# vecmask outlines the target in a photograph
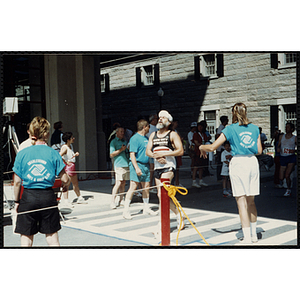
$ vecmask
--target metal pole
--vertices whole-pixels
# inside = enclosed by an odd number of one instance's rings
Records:
[[[169,246],[170,244],[170,199],[166,190],[162,185],[161,188],[161,237],[162,241],[161,242],[162,246]],[[166,178],[162,178],[160,179],[163,184],[163,181],[166,185],[170,185],[170,180]]]

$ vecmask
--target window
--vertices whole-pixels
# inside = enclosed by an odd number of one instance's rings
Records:
[[[150,66],[141,67],[141,80],[143,84],[143,85],[147,86],[148,85],[153,85],[154,83],[154,66],[150,65]]]
[[[223,54],[217,54],[214,53],[210,54],[204,54],[199,56],[195,56],[194,60],[195,66],[195,79],[208,78],[212,78],[223,77],[224,75],[224,71]]]
[[[296,67],[297,54],[295,53],[272,53],[271,56],[271,67],[276,69],[276,68],[280,69],[281,68],[285,68]]]
[[[159,85],[160,80],[159,75],[159,64],[153,64],[155,65],[150,65],[138,67],[136,69],[136,83],[137,87]]]
[[[108,93],[109,91],[109,74],[101,74],[100,77],[100,83],[101,89],[101,93]]]
[[[294,124],[296,130],[297,126],[297,120],[296,105],[286,105],[285,107],[284,105],[285,117],[285,121],[286,123],[289,122]]]
[[[211,136],[213,141],[215,136],[216,130],[216,111],[205,111],[204,114],[204,120],[206,120],[207,124],[207,130]]]

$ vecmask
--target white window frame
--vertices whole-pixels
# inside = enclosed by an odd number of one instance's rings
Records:
[[[297,54],[295,53],[278,53],[278,69],[288,68],[295,67],[296,67],[296,62],[287,63],[286,60],[286,54]]]
[[[141,81],[144,86],[150,86],[154,85],[154,65],[146,65],[148,66],[144,66],[140,67],[141,71]],[[151,68],[151,73],[147,73],[146,69],[144,68]],[[150,79],[150,81],[147,79],[152,78],[152,82]]]
[[[286,113],[284,107],[286,105],[297,104],[297,102],[296,98],[286,98],[284,99],[279,99],[277,100],[278,110],[278,129],[282,131],[280,132],[285,132],[286,117]]]
[[[100,85],[101,93],[105,93],[106,92],[105,89],[105,74],[100,74]],[[103,77],[103,81],[102,79]]]
[[[217,57],[216,53],[206,53],[199,56],[200,64],[200,76],[202,77],[217,78]],[[214,58],[214,72],[212,73],[208,72],[208,68],[211,66],[207,63],[207,60],[208,56],[213,56]]]
[[[206,110],[207,111],[215,111],[215,129],[217,129],[219,127],[220,123],[220,105],[209,105],[201,107],[201,109],[199,117],[198,122],[202,120],[206,120],[204,118]],[[215,132],[212,136],[212,140],[211,141],[213,142],[215,138]]]

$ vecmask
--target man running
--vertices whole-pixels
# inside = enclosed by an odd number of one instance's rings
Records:
[[[150,135],[148,145],[146,151],[146,155],[150,157],[154,158],[154,175],[156,186],[160,186],[160,178],[166,178],[171,182],[174,176],[176,168],[176,163],[175,156],[182,156],[184,152],[181,140],[178,134],[174,131],[169,130],[170,125],[173,120],[172,116],[165,110],[159,111],[159,120],[157,125],[158,131],[154,132]],[[179,230],[180,224],[180,214],[177,208],[170,198],[170,209],[174,212],[176,216]],[[161,204],[161,192],[159,187],[158,189],[158,195],[159,201]],[[184,222],[183,221],[181,230],[184,226]]]

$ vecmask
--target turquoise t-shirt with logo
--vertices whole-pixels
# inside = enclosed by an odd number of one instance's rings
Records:
[[[258,126],[252,124],[244,125],[239,126],[239,123],[235,123],[225,127],[222,131],[226,138],[229,142],[231,147],[232,155],[249,155],[253,154],[253,155],[257,154],[258,150],[257,141],[259,134],[259,130]]]
[[[61,157],[57,151],[46,145],[35,145],[26,148],[19,152],[18,153],[15,160],[13,170],[22,180],[22,184],[24,188],[31,189],[45,189],[53,186],[55,181],[55,176],[58,176],[65,166]]]

